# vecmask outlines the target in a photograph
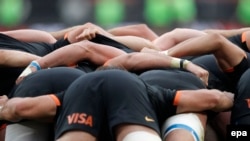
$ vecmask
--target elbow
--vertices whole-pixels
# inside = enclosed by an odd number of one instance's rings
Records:
[[[217,49],[223,46],[226,39],[226,38],[221,35],[222,34],[216,33],[211,33],[206,35],[209,40],[212,41],[212,45],[216,47]]]
[[[181,33],[182,33],[184,28],[175,28],[170,32],[176,33],[174,34]]]
[[[150,29],[147,24],[139,24],[135,26],[137,27],[136,28],[141,30],[144,31]]]
[[[90,22],[86,22],[83,26],[89,27],[93,27],[94,25],[94,24]]]

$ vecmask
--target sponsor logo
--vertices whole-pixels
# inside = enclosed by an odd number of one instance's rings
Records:
[[[72,114],[67,116],[68,122],[68,124],[82,124],[92,127],[93,125],[93,119],[92,115],[88,115],[85,113],[74,113]]]
[[[154,122],[154,119],[150,118],[147,116],[145,116],[145,120],[148,122]]]

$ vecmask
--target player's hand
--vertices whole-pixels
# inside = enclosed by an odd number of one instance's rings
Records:
[[[83,40],[90,40],[96,37],[96,33],[97,34],[100,32],[95,28],[87,28],[83,30],[83,32],[76,37],[76,40],[80,41]]]
[[[40,64],[39,66],[38,62],[34,61],[32,61],[24,70],[19,76],[16,80],[16,84],[18,84],[27,76],[32,73],[41,69]]]
[[[207,87],[208,83],[209,72],[203,68],[199,66],[194,64],[191,62],[189,62],[186,67],[186,71],[187,70],[191,72],[201,79],[201,82],[202,80]]]

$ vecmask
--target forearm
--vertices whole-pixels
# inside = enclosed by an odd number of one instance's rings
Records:
[[[116,57],[120,55],[126,54],[125,52],[119,49],[110,46],[99,44],[97,44],[86,40],[73,44],[69,45],[65,47],[59,49],[47,55],[42,58],[37,60],[41,68],[45,68],[58,66],[63,65],[70,66],[74,65],[80,61],[88,61],[96,65],[102,65],[108,60],[112,58]]]
[[[127,35],[141,37],[151,41],[155,40],[158,36],[154,31],[150,29],[147,25],[143,24],[138,24],[134,25],[131,25],[119,27],[116,27],[108,30],[108,32],[115,36],[129,36]]]
[[[80,47],[76,45],[72,44],[67,46],[66,46],[55,51],[42,57],[42,58],[36,60],[42,69],[53,67],[64,66],[70,66],[75,65],[78,61],[85,60],[83,59],[87,58],[87,51]]]
[[[237,35],[242,33],[246,31],[250,31],[250,28],[248,27],[244,27],[246,28],[232,29],[208,29],[204,30],[204,32],[209,33],[218,33],[224,36],[225,37],[229,37]]]
[[[202,31],[193,29],[183,28],[175,28],[175,29],[169,32],[167,32],[163,34],[155,40],[153,42],[158,48],[162,50],[166,50],[173,47],[178,44],[182,42],[190,39],[193,38],[201,36],[206,35],[206,33]]]
[[[194,56],[208,54],[215,53],[225,47],[225,43],[229,42],[228,41],[227,39],[219,34],[207,34],[199,37],[195,37],[180,43],[173,47],[168,50],[168,55],[175,57]]]
[[[177,107],[177,113],[190,112],[200,112],[210,110],[217,112],[220,112],[225,111],[229,109],[233,106],[233,98],[231,93],[223,92],[220,91],[215,89],[207,90],[209,89],[200,89],[198,90],[182,90],[177,92],[174,101],[174,105],[178,106]]]
[[[155,53],[129,53],[131,54],[123,55],[119,56],[113,59],[112,59],[105,63],[106,66],[119,66],[129,71],[138,71],[150,69],[164,68],[168,67],[169,68],[173,68],[186,69],[186,65],[187,66],[184,62],[181,62],[185,64],[180,64],[181,59],[175,58],[161,54]]]
[[[2,33],[7,35],[18,40],[25,42],[39,42],[50,43],[52,44],[56,42],[56,39],[47,32],[45,31],[29,29],[21,29],[19,30],[14,30],[3,32]]]
[[[12,50],[0,50],[0,54],[1,58],[0,63],[1,66],[14,67],[23,67],[27,66],[31,61],[41,58],[40,57],[32,54],[20,51]]]
[[[38,96],[40,97],[28,98],[13,98],[8,101],[3,107],[0,113],[0,117],[1,119],[14,122],[19,121],[23,119],[41,119],[43,118],[52,119],[56,113],[56,105],[52,99],[50,97],[46,96]]]

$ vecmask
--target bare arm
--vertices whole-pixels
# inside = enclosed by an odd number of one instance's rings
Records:
[[[207,110],[211,110],[217,112],[226,111],[230,109],[233,105],[233,94],[228,92],[224,92],[217,90],[214,89],[210,90],[205,89],[202,89],[198,90],[187,90],[179,91],[179,96],[176,97],[176,103],[175,103],[177,107],[177,113],[190,112],[198,112]]]
[[[40,57],[32,54],[20,51],[12,50],[2,50],[4,49],[0,50],[0,55],[1,57],[0,62],[0,66],[15,67],[23,67],[27,66],[31,61],[41,58]]]
[[[97,65],[101,65],[109,59],[112,58],[116,57],[123,54],[127,54],[125,52],[119,49],[110,46],[99,44],[97,44],[86,40],[84,41],[66,46],[55,51],[37,60],[36,60],[39,64],[41,68],[43,68],[54,67],[63,65],[70,66],[80,61],[89,61]]]
[[[74,36],[70,35],[71,36],[67,39],[72,43],[73,42],[78,42],[82,40],[90,40],[96,37],[96,33],[101,34],[127,46],[129,48],[135,51],[140,51],[144,48],[148,48],[158,50],[154,44],[150,41],[141,37],[133,36],[116,36],[110,35],[101,31],[98,29],[94,27],[95,28],[89,27],[91,28],[86,28],[82,31],[78,33],[76,33],[77,37],[75,38]],[[72,37],[74,38],[71,38]]]
[[[104,66],[118,66],[130,71],[137,71],[150,69],[163,68],[167,68],[165,67],[172,68],[181,68],[191,72],[195,74],[195,75],[203,80],[205,84],[207,84],[209,72],[191,62],[172,57],[163,55],[164,54],[152,53],[131,53],[129,54],[121,55],[110,60],[106,62]],[[181,61],[185,61],[186,62],[182,62],[183,64],[181,65]]]
[[[58,31],[49,32],[49,34],[51,34],[54,38],[58,40],[64,38],[65,34],[68,33],[68,32],[80,27],[82,25],[76,25],[76,26],[65,28],[67,29],[63,29]]]
[[[246,55],[244,51],[237,46],[221,35],[216,33],[210,33],[212,34],[207,34],[202,36],[193,38],[178,44],[174,47],[167,50],[167,54],[170,56],[177,57],[192,56],[208,54],[213,54],[216,58],[221,69],[224,70],[234,67],[239,64]]]
[[[25,42],[40,42],[51,43],[51,44],[56,42],[56,39],[51,35],[47,32],[45,31],[29,29],[22,29],[18,30],[14,30],[2,32],[2,33],[7,35],[18,40]]]
[[[229,37],[240,34],[246,31],[250,31],[250,28],[248,27],[244,27],[246,28],[232,29],[209,29],[203,30],[204,32],[209,33],[217,33],[223,35],[225,37]]]
[[[95,38],[96,34],[101,34],[110,38],[125,45],[131,49],[135,51],[139,51],[143,48],[145,47],[158,50],[157,49],[151,41],[141,37],[133,36],[129,35],[125,36],[114,36],[106,31],[100,27],[92,24],[90,23],[88,23],[82,26],[81,27],[69,32],[68,34],[68,38],[69,42],[74,43],[84,40],[90,40],[94,38]]]
[[[57,106],[54,100],[48,95],[44,95],[44,96],[33,97],[21,98],[15,98],[9,99],[5,96],[1,96],[0,99],[1,105],[2,107],[0,111],[0,119],[14,122],[19,121],[23,119],[36,119],[41,120],[39,119],[49,120],[53,119],[53,118],[56,113]]]
[[[51,53],[46,55],[41,58],[36,60],[37,63],[32,63],[28,66],[26,68],[20,75],[18,79],[16,81],[17,84],[21,82],[23,78],[30,74],[31,73],[37,71],[37,70],[51,67],[64,66],[71,66],[75,65],[80,61],[88,61],[96,65],[103,65],[106,61],[110,59],[126,53],[123,51],[119,49],[110,46],[99,44],[97,44],[86,40],[77,43],[71,44],[62,48],[56,50]],[[35,64],[35,66],[33,65],[31,64]]]
[[[159,36],[145,24],[137,24],[135,25],[129,25],[125,26],[117,27],[107,30],[110,33],[115,36],[129,36],[127,35],[141,37],[148,40],[152,41],[156,39]]]
[[[250,50],[250,30],[248,31],[247,31],[244,33],[247,47],[249,52]]]
[[[84,40],[89,40],[95,37],[95,34],[98,33],[104,35],[108,37],[112,37],[113,35],[109,33],[102,28],[94,24],[90,23],[85,23],[87,24],[81,25],[76,27],[70,31],[67,32],[67,37],[70,43],[74,43]]]
[[[96,33],[101,34],[110,38],[125,45],[135,51],[139,51],[144,47],[150,48],[153,49],[157,49],[151,41],[149,40],[138,36],[132,35],[126,34],[128,35],[123,34],[123,36],[115,36],[106,31],[102,28],[98,26],[91,23],[87,23],[69,32],[68,33],[68,38],[69,42],[74,43],[84,40],[90,40],[95,37]],[[122,28],[124,31],[125,33],[126,29],[126,28]],[[121,30],[120,32],[122,32]]]
[[[146,25],[144,24],[129,25],[125,26],[117,27],[107,30],[107,31],[99,26],[96,25],[92,23],[89,22],[82,25],[79,25],[67,28],[62,30],[51,32],[50,33],[53,37],[57,39],[57,40],[63,38],[65,34],[73,31],[72,37],[76,37],[78,35],[82,32],[87,28],[95,28],[99,30],[101,34],[108,36],[135,36],[144,38],[151,41],[152,41],[159,36],[158,35]]]
[[[178,44],[182,42],[192,38],[201,36],[206,35],[206,33],[202,31],[193,29],[181,28],[177,28],[169,32],[167,32],[163,34],[153,41],[154,45],[161,50],[166,50],[173,47]]]

